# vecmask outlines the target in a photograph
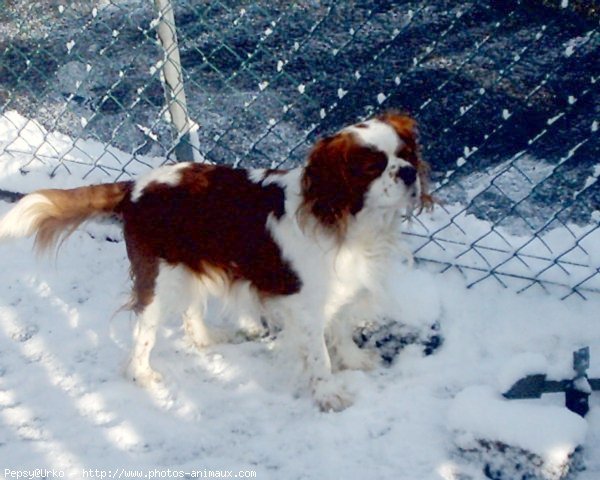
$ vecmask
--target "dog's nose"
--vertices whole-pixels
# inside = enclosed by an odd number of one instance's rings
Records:
[[[410,166],[406,166],[398,169],[397,173],[397,177],[398,177],[404,182],[406,186],[410,186],[414,184],[416,180],[417,176],[417,171],[414,167]]]

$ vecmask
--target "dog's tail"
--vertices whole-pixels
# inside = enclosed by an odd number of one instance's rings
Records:
[[[102,184],[70,189],[47,189],[34,192],[23,197],[0,221],[0,240],[11,238],[27,237],[35,234],[35,247],[38,252],[43,252],[58,245],[59,241],[67,238],[84,221],[101,216],[108,216],[118,212],[120,206],[131,190],[133,182],[119,182],[110,184]]]

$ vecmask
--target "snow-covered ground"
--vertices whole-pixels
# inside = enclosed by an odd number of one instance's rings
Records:
[[[426,356],[414,345],[402,350],[392,365],[369,372],[339,373],[356,396],[354,405],[341,413],[320,413],[299,385],[295,369],[275,339],[265,339],[215,346],[199,352],[187,343],[179,319],[171,318],[162,329],[153,356],[154,366],[164,374],[165,384],[150,391],[137,388],[121,374],[131,341],[132,317],[118,308],[127,300],[129,284],[127,259],[122,241],[106,241],[106,237],[120,238],[113,225],[89,225],[78,231],[63,245],[57,258],[34,258],[31,240],[0,244],[0,477],[10,477],[10,469],[47,468],[65,472],[66,478],[84,478],[85,474],[126,474],[131,468],[154,476],[206,470],[256,471],[258,479],[356,479],[449,480],[484,479],[483,468],[474,458],[458,455],[458,448],[469,449],[479,440],[501,442],[536,454],[546,461],[545,476],[553,478],[552,466],[559,465],[578,443],[582,445],[586,469],[577,475],[578,480],[597,480],[600,476],[600,394],[591,395],[591,411],[584,420],[562,408],[562,395],[548,395],[539,400],[505,401],[499,393],[520,376],[541,369],[553,379],[570,378],[572,351],[588,344],[591,348],[590,376],[600,377],[600,295],[591,295],[587,302],[574,295],[563,301],[533,288],[518,295],[494,282],[484,282],[469,290],[457,269],[438,274],[419,264],[411,271],[399,268],[392,281],[405,306],[396,320],[425,326],[439,320],[445,344],[432,355]],[[12,120],[25,144],[15,145],[8,127],[0,130],[0,188],[28,191],[43,185],[66,185],[97,181],[104,174],[97,168],[82,181],[83,174],[59,173],[50,181],[46,172],[60,156],[39,142],[40,132],[14,114]],[[29,175],[17,173],[39,148],[47,148],[47,163],[29,162]],[[460,216],[460,226],[469,233],[485,227],[473,217]],[[421,219],[428,227],[448,222],[441,210]],[[55,151],[62,145],[72,155],[69,138],[56,136]],[[591,264],[598,259],[600,245],[588,244]],[[106,156],[121,165],[124,160],[118,151]],[[11,206],[0,202],[0,216]],[[91,146],[82,141],[79,146],[84,152]]]

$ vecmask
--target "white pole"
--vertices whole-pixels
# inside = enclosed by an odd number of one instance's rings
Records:
[[[199,148],[199,142],[197,132],[197,127],[191,120],[188,114],[176,31],[175,20],[171,0],[154,0],[158,16],[157,34],[164,50],[163,73],[165,92],[172,123],[177,133],[177,143],[175,149],[175,153],[178,161],[203,161]]]

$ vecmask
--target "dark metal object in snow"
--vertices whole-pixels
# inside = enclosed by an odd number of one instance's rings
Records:
[[[19,200],[24,196],[24,194],[17,192],[9,191],[4,189],[0,189],[0,200],[2,200],[11,203],[17,202]]]
[[[422,347],[424,355],[428,356],[434,353],[443,343],[443,338],[441,334],[439,323],[435,323],[428,328],[422,329],[405,325],[393,321],[382,325],[368,325],[356,331],[353,337],[356,344],[361,348],[367,348],[376,349],[385,364],[390,365],[401,350],[410,345],[418,345]]]
[[[557,381],[551,380],[546,380],[546,374],[535,374],[527,376],[517,381],[507,392],[503,394],[506,399],[517,399],[540,398],[545,393],[565,393],[565,407],[583,417],[589,412],[589,397],[593,391],[600,391],[600,379],[588,379],[587,372],[590,364],[589,347],[585,347],[573,352],[573,368],[575,371],[574,379]]]

